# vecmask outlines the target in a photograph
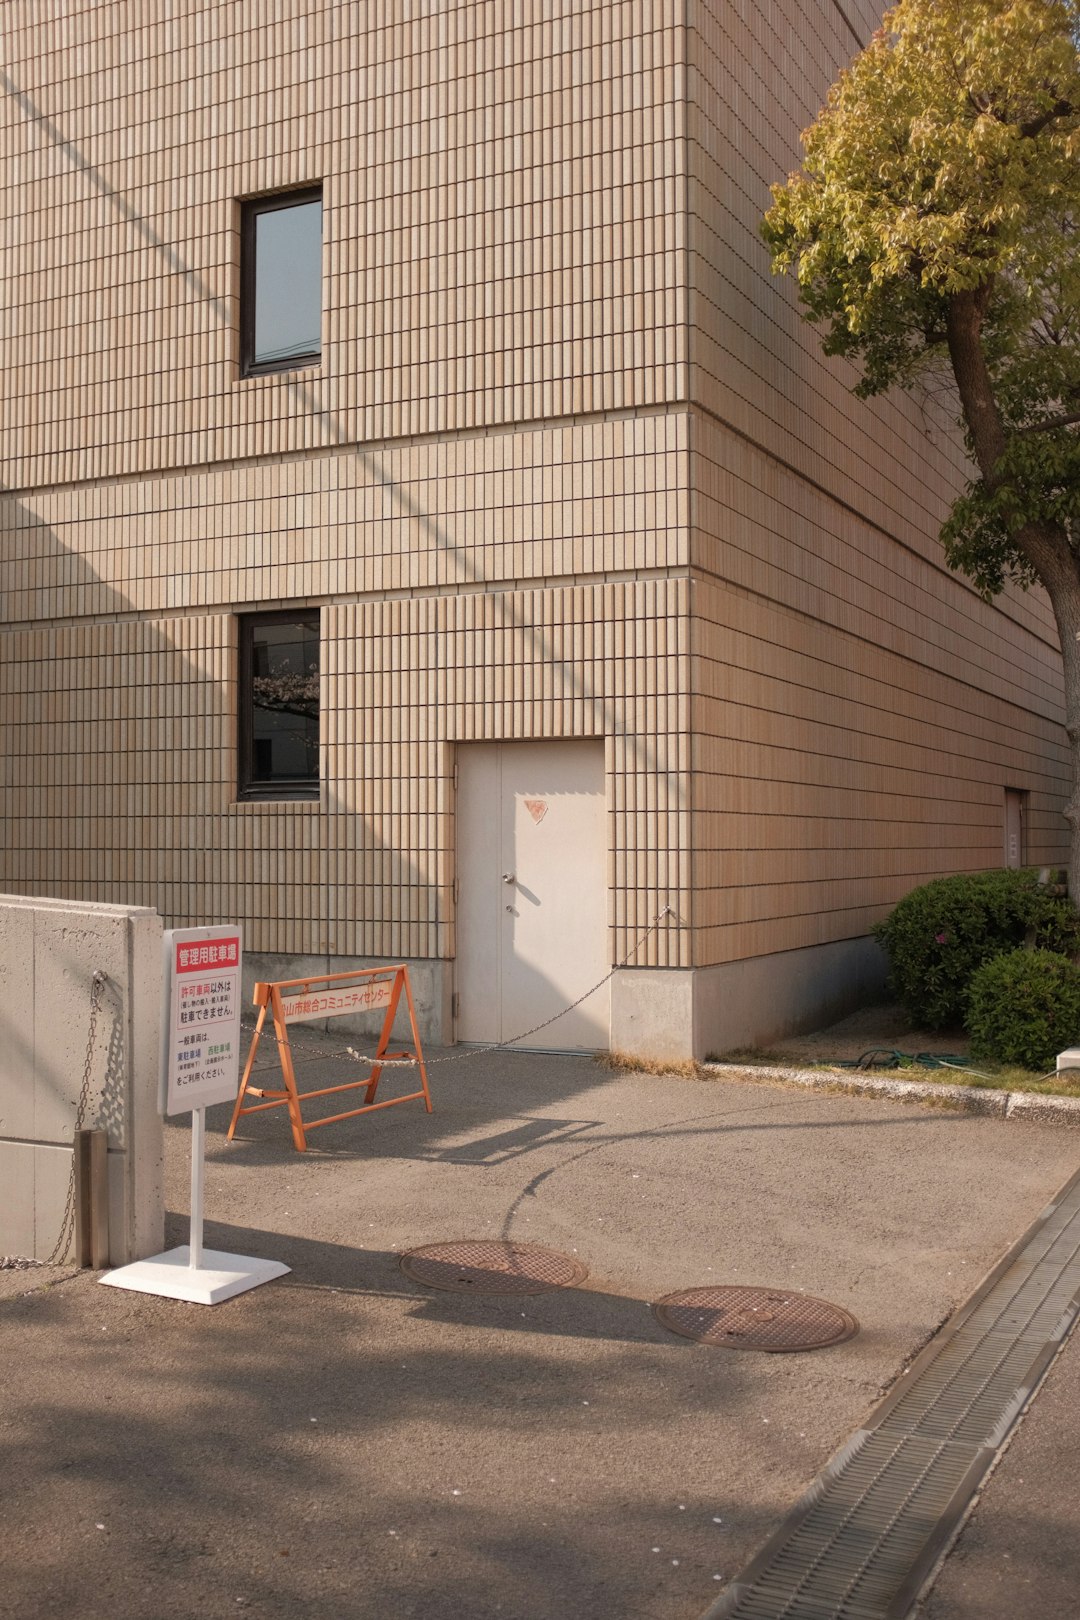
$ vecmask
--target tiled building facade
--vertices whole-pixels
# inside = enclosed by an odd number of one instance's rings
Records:
[[[1006,793],[1023,806],[1026,861],[1061,859],[1066,765],[1056,633],[1042,598],[1017,594],[989,607],[945,570],[935,535],[964,469],[956,442],[926,397],[859,403],[769,270],[757,223],[837,71],[879,21],[870,0],[443,0],[331,5],[327,0],[179,1],[135,15],[119,4],[3,0],[4,377],[0,519],[4,891],[155,904],[173,925],[239,920],[254,957],[303,969],[403,958],[412,963],[429,1033],[452,1039],[461,996],[492,989],[459,948],[462,834],[457,766],[464,744],[602,744],[606,861],[588,867],[604,907],[603,963],[618,965],[594,1044],[700,1055],[773,1034],[843,1001],[881,971],[866,930],[909,886],[941,873],[1002,864]],[[247,703],[239,644],[251,616],[283,608],[318,616],[318,786],[307,796],[244,793],[237,749]],[[314,359],[262,372],[244,360],[243,201],[319,187],[321,330]],[[552,965],[544,1013],[578,982]]]

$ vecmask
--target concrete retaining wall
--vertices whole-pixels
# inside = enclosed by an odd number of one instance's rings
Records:
[[[73,1133],[86,1059],[93,973],[104,972],[84,1126],[108,1132],[110,1263],[117,1266],[162,1250],[164,1237],[163,1128],[158,1099],[162,921],[153,909],[0,895],[0,1186],[0,1253],[42,1259],[50,1255],[61,1227],[71,1166]]]
[[[767,1044],[786,1035],[823,1027],[863,1004],[884,996],[888,962],[873,938],[865,937],[685,971],[623,969],[612,977],[611,1048],[639,1057],[665,1061],[706,1058],[739,1048]]]

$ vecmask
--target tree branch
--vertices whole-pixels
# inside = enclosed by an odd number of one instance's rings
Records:
[[[1017,430],[1017,437],[1044,431],[1052,431],[1062,428],[1080,424],[1080,413],[1075,413],[1033,424]]]
[[[1019,126],[1020,134],[1026,138],[1034,138],[1051,123],[1058,119],[1071,116],[1076,110],[1070,102],[1059,100],[1052,108],[1025,124]]]

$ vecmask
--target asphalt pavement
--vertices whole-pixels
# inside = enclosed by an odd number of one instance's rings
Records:
[[[0,1309],[0,1382],[5,1508],[0,1615],[47,1620],[70,1609],[86,1620],[256,1614],[271,1620],[373,1620],[377,1617],[698,1620],[900,1370],[1079,1166],[1080,1137],[1068,1131],[857,1097],[803,1094],[782,1086],[617,1073],[583,1058],[498,1052],[432,1068],[433,1115],[412,1103],[313,1132],[308,1154],[294,1152],[283,1111],[247,1118],[234,1145],[223,1141],[228,1110],[211,1111],[206,1187],[207,1245],[287,1262],[292,1274],[212,1309],[98,1286],[94,1274],[5,1273]],[[801,1289],[854,1313],[859,1335],[830,1349],[785,1356],[718,1349],[673,1336],[656,1321],[649,1302],[677,1288],[725,1283]],[[456,1238],[511,1238],[551,1245],[589,1268],[578,1288],[501,1298],[426,1290],[403,1275],[397,1257],[411,1246]],[[169,1245],[186,1242],[188,1127],[167,1127]],[[300,1070],[302,1085],[325,1085],[356,1072],[328,1061]],[[988,1619],[993,1610],[940,1609],[931,1620]]]

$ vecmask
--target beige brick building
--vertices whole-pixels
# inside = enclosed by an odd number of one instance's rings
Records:
[[[962,456],[929,397],[859,403],[769,270],[757,223],[838,69],[879,21],[870,0],[384,0],[377,6],[314,0],[176,0],[135,9],[94,0],[3,0],[2,631],[3,891],[153,904],[175,925],[239,920],[254,957],[321,968],[403,958],[413,964],[430,1035],[505,1039],[548,1017],[634,951],[632,965],[534,1042],[704,1054],[775,1034],[849,998],[881,972],[866,930],[910,886],[940,873],[1002,864],[1011,812],[1014,859],[1061,859],[1066,768],[1058,654],[1050,612],[1035,593],[987,606],[944,568],[935,534],[963,475]]]

